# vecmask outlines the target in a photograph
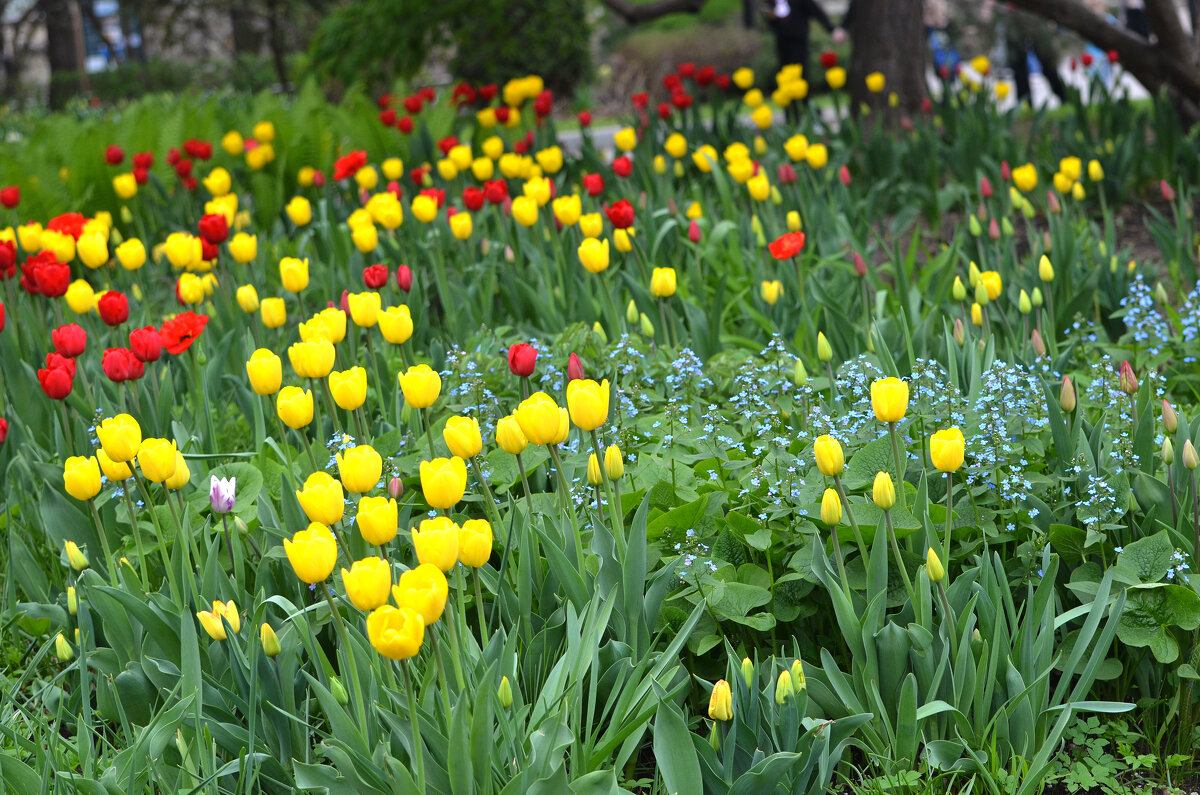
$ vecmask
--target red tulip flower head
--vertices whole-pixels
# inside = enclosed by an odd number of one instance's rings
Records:
[[[8,421],[4,418],[0,417],[0,444],[2,444],[6,441],[8,433]]]
[[[590,196],[595,197],[599,195],[603,192],[605,184],[602,175],[597,174],[584,174],[582,178],[582,186]]]
[[[215,246],[223,242],[228,238],[229,228],[225,215],[219,213],[205,214],[198,223],[198,230],[203,240]]]
[[[162,342],[160,333],[153,325],[143,328],[131,330],[129,334],[129,348],[140,362],[151,362],[156,361],[160,358],[162,351]]]
[[[208,316],[189,311],[164,322],[161,331],[162,345],[171,355],[177,355],[188,349],[195,339],[199,337],[208,321]]]
[[[96,305],[97,311],[104,323],[110,327],[119,325],[127,320],[129,315],[128,299],[122,292],[109,290],[103,294]]]
[[[396,278],[397,286],[405,292],[409,292],[412,288],[413,276],[412,272],[409,266],[402,264],[397,267]]]
[[[115,144],[110,144],[105,151],[105,159],[108,164],[114,166],[118,165],[124,161],[125,154],[122,148]]]
[[[7,186],[0,190],[0,204],[9,209],[15,208],[20,203],[20,190],[18,186]]]
[[[805,233],[801,231],[796,231],[783,234],[769,245],[770,252],[775,259],[780,260],[788,259],[797,256],[804,246],[806,239]]]
[[[129,348],[109,348],[104,352],[102,360],[102,368],[106,376],[113,382],[121,382],[140,379],[144,374],[144,365]]]
[[[510,346],[507,356],[510,370],[516,376],[527,377],[534,373],[538,352],[530,345],[526,343],[520,343]]]
[[[614,228],[619,229],[626,229],[633,225],[635,215],[633,205],[626,199],[622,199],[607,207],[606,208],[606,213]]]
[[[586,375],[580,359],[576,353],[572,352],[569,357],[567,370],[568,374],[568,381],[578,380],[582,380],[586,379]]]
[[[48,367],[38,370],[38,381],[46,396],[55,400],[63,400],[72,392],[74,372],[74,360],[68,360],[71,365],[70,369],[62,366],[49,366],[51,363],[48,358]]]
[[[383,264],[373,264],[363,269],[363,278],[364,284],[367,288],[376,290],[385,286],[389,276],[389,270],[387,266]]]

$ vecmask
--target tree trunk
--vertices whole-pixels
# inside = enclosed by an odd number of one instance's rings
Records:
[[[268,42],[274,68],[282,91],[286,93],[290,91],[285,62],[282,35],[279,20],[278,0],[268,0]]]
[[[875,111],[887,112],[890,117],[916,114],[926,93],[926,47],[923,24],[923,9],[921,0],[854,0],[854,9],[849,31],[853,46],[848,79],[855,110],[864,102]],[[887,84],[881,93],[871,93],[866,86],[866,76],[875,72],[883,73]],[[889,108],[888,95],[893,92],[897,95],[898,103],[895,109]]]
[[[40,0],[40,6],[45,20],[47,41],[47,55],[51,72],[49,99],[50,107],[56,109],[63,107],[68,99],[79,92],[85,85],[83,70],[84,53],[81,18],[77,3],[72,0]]]
[[[1165,88],[1179,109],[1182,117],[1190,123],[1200,122],[1200,55],[1193,36],[1188,36],[1183,30],[1174,0],[1145,0],[1147,16],[1157,41],[1153,44],[1122,26],[1110,24],[1105,18],[1091,11],[1080,0],[1012,0],[1013,4],[1056,22],[1061,26],[1074,31],[1100,48],[1117,51],[1121,65],[1153,94]]]

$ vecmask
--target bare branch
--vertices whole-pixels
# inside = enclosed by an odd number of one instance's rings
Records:
[[[632,25],[652,20],[673,13],[698,13],[704,4],[704,0],[655,0],[645,3],[632,2],[632,0],[602,0],[603,4],[628,24]]]

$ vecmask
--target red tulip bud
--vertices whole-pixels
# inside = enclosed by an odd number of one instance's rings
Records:
[[[860,253],[854,252],[852,257],[854,270],[855,274],[860,277],[864,277],[867,273],[867,265]]]
[[[993,190],[990,182],[986,176],[980,178],[980,190],[981,196],[985,199],[991,198],[993,194]]]
[[[348,302],[348,290],[344,289],[341,295],[340,302],[340,308],[345,314],[349,315],[350,313]]]
[[[8,421],[4,418],[0,418],[0,444],[3,444],[6,440],[8,433]]]
[[[1046,355],[1046,346],[1040,332],[1035,328],[1031,335],[1031,344],[1037,356],[1040,357]]]
[[[1060,405],[1063,411],[1070,413],[1074,411],[1077,405],[1077,395],[1073,384],[1069,376],[1064,376],[1061,383],[1060,392]]]
[[[851,175],[847,165],[843,164],[839,169],[838,176],[841,183],[847,186],[851,184]]]
[[[394,499],[398,499],[402,496],[404,489],[402,480],[398,477],[392,477],[388,484],[387,490],[390,497]]]
[[[1001,162],[1001,176],[1003,181],[1007,182],[1011,181],[1011,168],[1006,160]]]
[[[1170,434],[1174,434],[1178,427],[1178,415],[1170,404],[1164,399],[1162,402],[1162,419],[1165,431]]]
[[[1119,385],[1121,390],[1127,394],[1131,395],[1136,393],[1138,389],[1138,379],[1130,364],[1127,360],[1122,363],[1120,370]]]
[[[528,378],[534,371],[537,358],[537,351],[527,343],[518,343],[510,347],[507,354],[508,364],[511,372],[515,375]]]
[[[1176,198],[1176,193],[1165,179],[1160,181],[1160,188],[1163,200],[1169,202],[1173,202]]]
[[[1052,214],[1057,214],[1061,212],[1061,204],[1054,191],[1049,191],[1047,194],[1047,211]]]
[[[694,218],[690,223],[688,231],[688,238],[691,243],[699,243],[701,240],[701,231],[697,222]]]
[[[398,267],[396,274],[396,281],[399,288],[406,292],[410,291],[412,286],[413,278],[412,272],[409,266],[403,264]]]
[[[581,380],[586,378],[582,364],[576,353],[571,353],[569,357],[568,366],[568,380]]]

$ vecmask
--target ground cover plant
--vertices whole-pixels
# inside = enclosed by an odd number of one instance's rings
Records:
[[[664,79],[666,101],[633,95],[627,128],[559,134],[539,78],[326,103],[311,86],[293,100],[223,96],[186,107],[155,97],[115,109],[4,120],[0,330],[3,595],[0,599],[0,780],[14,792],[677,792],[970,791],[1028,793],[1059,787],[1181,786],[1195,774],[1200,597],[1191,567],[1200,550],[1198,485],[1200,312],[1194,186],[1200,173],[1197,140],[1163,100],[1132,103],[1094,80],[1089,95],[1051,113],[997,109],[1006,88],[979,58],[912,118],[863,111],[843,118],[803,103],[809,84],[795,71],[758,76],[685,64]],[[820,68],[842,113],[844,69],[828,56]]]

